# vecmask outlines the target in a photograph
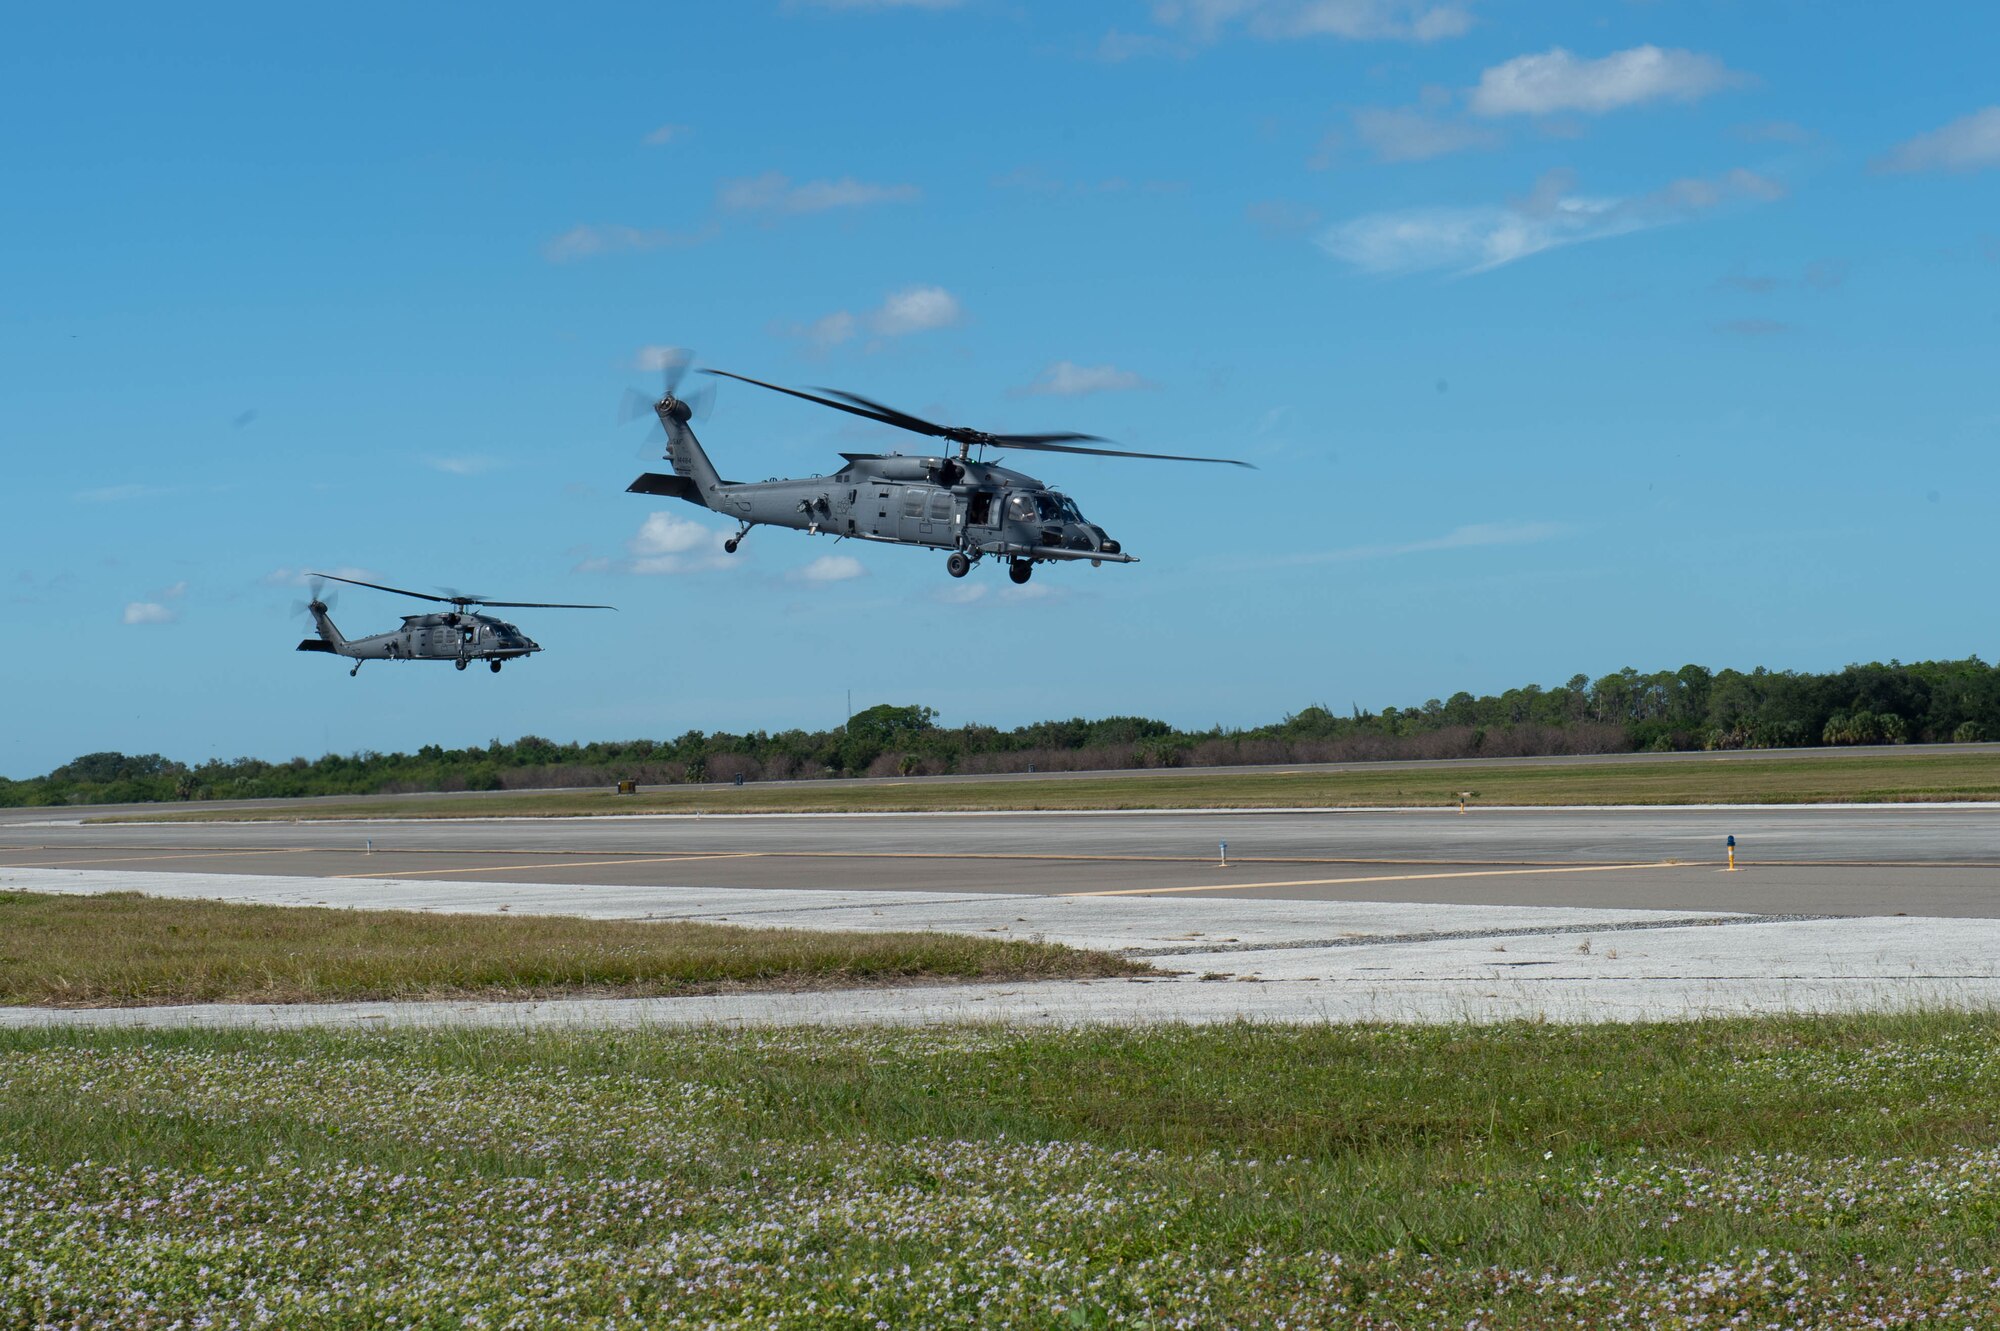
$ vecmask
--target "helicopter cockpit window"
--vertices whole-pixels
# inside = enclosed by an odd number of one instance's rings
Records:
[[[1058,494],[1052,497],[1058,502],[1064,520],[1075,523],[1082,524],[1087,522],[1080,510],[1073,500],[1066,496]]]
[[[1034,495],[1039,517],[1045,521],[1061,521],[1064,517],[1064,511],[1058,496],[1045,492]]]
[[[1037,519],[1037,510],[1033,499],[1030,495],[1016,493],[1009,496],[1007,508],[1008,518],[1013,521],[1032,522]]]

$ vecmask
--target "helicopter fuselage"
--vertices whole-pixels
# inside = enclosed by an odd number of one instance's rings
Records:
[[[937,457],[843,454],[846,465],[833,475],[749,483],[719,482],[702,489],[683,476],[646,475],[631,484],[631,491],[679,497],[749,525],[771,525],[844,538],[921,546],[1017,561],[1082,560],[1125,563],[1138,562],[1099,527],[1085,519],[1073,501],[1031,476],[993,463]]]
[[[467,612],[429,613],[404,617],[400,629],[349,640],[335,628],[325,609],[317,603],[311,609],[320,637],[303,639],[297,650],[322,652],[352,659],[357,663],[368,660],[408,661],[419,660],[452,661],[461,671],[475,661],[489,662],[489,668],[498,671],[500,663],[541,651],[542,647],[510,623],[491,616]]]

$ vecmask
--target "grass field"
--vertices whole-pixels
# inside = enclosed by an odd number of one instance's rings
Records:
[[[737,812],[1146,809],[1155,808],[1450,806],[1467,790],[1478,804],[1553,805],[1959,801],[2000,799],[2000,754],[1937,746],[1889,752],[1790,754],[1765,758],[1722,756],[1677,760],[1566,764],[1389,766],[1312,772],[1255,768],[1193,774],[1172,771],[989,782],[929,782],[790,785],[772,782],[730,789],[664,787],[627,797],[596,790],[405,799],[388,797],[339,803],[129,815],[119,821],[562,816],[681,812]]]
[[[800,989],[950,980],[1077,978],[1144,973],[1144,964],[1056,945],[925,932],[880,933],[763,929],[685,922],[612,921],[264,906],[153,898],[131,893],[73,896],[0,891],[0,1004],[86,1006],[220,1002],[276,1003],[433,998],[529,999],[584,995],[649,996],[757,989]]]
[[[0,1033],[0,1325],[560,1326],[1473,1327],[1993,1325],[2000,1317],[2000,1019],[1935,1014],[1616,1027],[1154,1029],[370,1034]]]

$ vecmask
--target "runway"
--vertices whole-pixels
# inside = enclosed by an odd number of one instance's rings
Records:
[[[526,1004],[469,1003],[0,1011],[0,1026],[465,1023],[505,1026],[997,1020],[1031,1022],[1608,1020],[1930,1006],[2000,1008],[2000,805],[1872,806],[1087,813],[688,816],[276,823],[96,824],[16,810],[0,820],[0,888],[85,893],[121,890],[272,904],[695,920],[804,928],[945,930],[1056,941],[1146,957],[1170,972],[1156,979]],[[1727,870],[1724,838],[1737,837],[1738,869]]]
[[[1939,804],[1886,806],[1302,811],[689,816],[272,823],[94,824],[11,813],[0,824],[0,866],[167,873],[250,874],[388,882],[403,880],[722,888],[1199,897],[1859,915],[2000,918],[2000,806]],[[1737,872],[1725,870],[1728,836],[1737,838]]]

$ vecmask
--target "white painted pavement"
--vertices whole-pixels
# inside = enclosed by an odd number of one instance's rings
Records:
[[[1278,1021],[1596,1021],[1927,1007],[2000,1008],[2000,920],[1877,916],[1833,918],[1639,910],[1314,901],[514,884],[0,868],[0,889],[83,893],[119,891],[269,904],[720,921],[784,927],[883,930],[921,928],[1033,938],[1142,955],[1173,974],[1154,979],[906,987],[828,992],[517,1003],[361,1003],[287,1006],[218,1005],[78,1010],[0,1008],[0,1026],[360,1026],[463,1024],[497,1027],[997,1021],[1036,1023]]]

